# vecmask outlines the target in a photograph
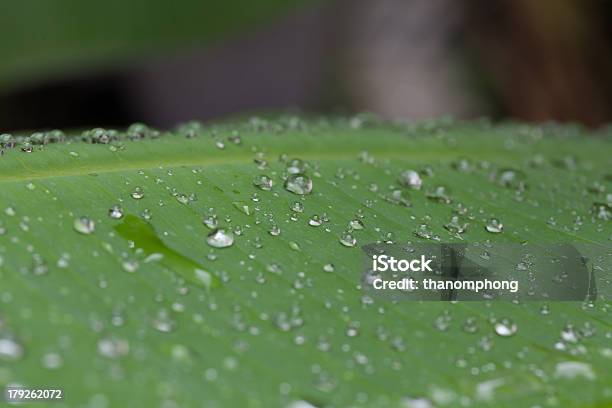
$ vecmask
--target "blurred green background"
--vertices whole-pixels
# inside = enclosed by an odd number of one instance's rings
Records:
[[[0,15],[0,131],[39,128],[67,128],[97,126],[123,126],[139,120],[164,128],[191,119],[207,120],[238,112],[294,109],[325,114],[371,111],[384,117],[418,119],[448,115],[460,118],[487,116],[503,119],[578,121],[592,127],[607,123],[612,116],[612,3],[601,1],[559,0],[468,1],[386,0],[291,1],[189,0],[170,2],[147,0],[89,2],[70,0],[4,2]]]

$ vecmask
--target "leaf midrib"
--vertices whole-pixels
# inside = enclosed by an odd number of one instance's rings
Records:
[[[14,158],[22,165],[22,172],[0,174],[0,183],[9,182],[29,181],[37,179],[43,179],[80,176],[96,174],[117,173],[135,170],[149,170],[162,167],[166,168],[186,166],[199,166],[204,167],[218,165],[244,165],[252,162],[254,154],[248,154],[232,152],[218,157],[208,156],[198,159],[189,158],[184,160],[169,160],[161,158],[154,160],[132,160],[133,158],[126,156],[118,156],[118,160],[101,163],[87,164],[83,166],[45,169],[47,170],[32,169],[22,158]],[[426,163],[434,160],[447,162],[457,157],[459,152],[435,150],[430,151],[400,150],[368,150],[378,160],[405,160],[417,163]],[[354,159],[363,149],[341,151],[310,151],[305,153],[286,151],[284,153],[310,161],[340,161]],[[500,155],[495,159],[509,164],[513,162],[508,155]],[[469,155],[469,152],[461,152],[465,155]],[[488,157],[494,155],[487,152]]]

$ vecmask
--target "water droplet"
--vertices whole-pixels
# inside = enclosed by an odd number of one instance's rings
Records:
[[[118,205],[114,205],[109,209],[108,213],[110,218],[115,219],[121,219],[123,216],[124,215],[122,207]]]
[[[485,231],[492,233],[501,233],[503,230],[503,225],[499,220],[495,218],[490,218],[485,227]]]
[[[294,241],[290,241],[289,244],[289,246],[292,250],[297,251],[301,251],[301,249],[298,243]]]
[[[279,236],[281,232],[281,229],[275,224],[273,225],[272,225],[269,231],[268,231],[270,235],[275,236]]]
[[[598,219],[602,220],[607,221],[612,219],[612,204],[606,203],[593,203],[591,207],[591,213]]]
[[[82,216],[75,219],[73,225],[74,229],[78,232],[82,234],[92,234],[95,230],[95,222],[90,218],[86,216]]]
[[[355,322],[350,322],[345,332],[346,336],[349,337],[355,337],[359,335],[359,324]]]
[[[241,212],[247,215],[249,215],[251,214],[251,210],[248,203],[241,201],[237,201],[232,203],[236,209],[237,209]]]
[[[302,213],[304,210],[304,206],[302,202],[296,201],[297,202],[293,202],[291,206],[291,210],[295,212]]]
[[[354,219],[349,222],[349,228],[353,230],[362,230],[364,229],[364,225],[362,221],[358,219]]]
[[[339,240],[342,245],[348,247],[353,247],[356,245],[357,241],[355,237],[350,233],[351,232],[346,231],[341,234],[340,239],[341,240]]]
[[[218,227],[218,220],[216,215],[210,215],[206,217],[203,220],[204,225],[211,229],[214,229]]]
[[[61,367],[63,363],[63,360],[60,354],[54,352],[51,352],[44,354],[42,358],[42,364],[44,368],[49,369],[57,369]]]
[[[178,202],[182,204],[188,204],[190,200],[189,201],[189,197],[186,194],[180,193],[175,196],[175,197]]]
[[[130,194],[133,199],[137,199],[138,200],[143,198],[144,196],[144,190],[140,187],[136,187]]]
[[[579,335],[572,324],[567,324],[563,329],[560,334],[562,340],[569,343],[577,343],[579,339]]]
[[[130,273],[134,273],[138,270],[139,266],[138,262],[134,260],[127,260],[122,262],[122,267],[124,271]]]
[[[15,211],[14,207],[8,206],[10,207],[6,207],[4,211],[7,216],[15,216],[16,214],[16,209]]]
[[[467,227],[467,223],[462,223],[460,220],[459,216],[455,215],[454,214],[451,218],[450,222],[446,223],[444,226],[445,229],[452,233],[457,234],[462,234],[466,231]]]
[[[590,364],[584,362],[572,361],[564,361],[556,364],[555,369],[555,377],[559,378],[570,379],[574,379],[580,377],[590,380],[594,380],[596,376]]]
[[[514,335],[518,330],[518,326],[514,322],[507,318],[502,318],[494,324],[494,330],[496,334],[502,337],[510,337]]]
[[[420,224],[418,228],[413,231],[413,234],[417,237],[425,239],[431,239],[429,240],[439,241],[440,237],[436,234],[430,230],[429,226],[426,224]]]
[[[148,209],[144,209],[141,213],[141,217],[146,220],[148,221],[152,219],[152,214],[150,210]]]
[[[328,263],[324,265],[323,268],[324,271],[329,273],[334,272],[335,268],[333,264],[332,263]]]
[[[176,323],[171,317],[165,309],[161,309],[157,314],[157,316],[153,319],[152,324],[153,328],[161,332],[167,333],[172,331],[176,328]]]
[[[260,176],[256,176],[253,180],[253,185],[258,188],[262,190],[268,191],[272,189],[273,183],[273,181],[269,176],[265,175],[258,175]]]
[[[231,231],[221,228],[214,230],[208,234],[207,239],[207,243],[211,246],[217,248],[224,248],[233,245],[234,241],[234,235]]]
[[[318,215],[313,215],[308,221],[308,225],[316,227],[321,226],[323,222],[321,219]]]
[[[404,186],[407,187],[418,190],[422,187],[422,180],[420,176],[417,171],[411,170],[406,170],[400,174],[399,179],[399,183]]]
[[[302,195],[310,194],[313,187],[312,180],[308,177],[304,175],[300,174],[291,174],[285,182],[285,188],[286,190],[295,194]]]
[[[501,185],[505,187],[514,188],[521,190],[525,190],[525,185],[526,177],[524,173],[518,170],[512,169],[500,169],[497,173],[495,178],[497,182]]]
[[[434,201],[446,204],[449,204],[453,201],[448,190],[445,186],[440,185],[430,190],[426,193],[426,197],[431,200]]]
[[[434,407],[433,403],[429,400],[425,398],[404,397],[401,401],[401,407],[404,408],[434,408]]]
[[[23,357],[24,353],[24,349],[22,345],[15,340],[11,338],[7,337],[0,337],[0,361],[15,361],[19,360]]]
[[[478,331],[478,326],[476,318],[472,317],[468,317],[470,318],[467,318],[463,326],[463,330],[468,333],[474,333]]]
[[[300,159],[295,158],[288,161],[286,168],[287,173],[292,174],[290,175],[295,175],[304,173],[306,169],[306,163]]]
[[[107,337],[99,340],[97,346],[98,353],[102,356],[107,358],[114,359],[119,358],[128,354],[129,352],[129,342],[123,339],[112,337]]]
[[[288,408],[316,408],[318,407],[309,402],[304,400],[298,400],[290,403],[285,407]]]

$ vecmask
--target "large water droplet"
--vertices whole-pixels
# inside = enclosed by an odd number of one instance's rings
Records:
[[[291,174],[285,182],[285,188],[286,190],[295,194],[302,195],[310,194],[313,187],[312,180],[308,177],[304,175],[300,174]]]

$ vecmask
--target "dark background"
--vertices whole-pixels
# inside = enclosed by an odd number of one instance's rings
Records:
[[[39,70],[36,75],[6,83],[0,89],[0,133],[24,129],[73,128],[96,126],[123,127],[138,120],[166,129],[188,119],[209,120],[236,113],[290,110],[329,114],[368,111],[390,118],[421,119],[445,115],[460,118],[487,116],[497,119],[576,121],[596,128],[612,119],[612,2],[569,0],[536,1],[532,0],[485,1],[425,0],[346,0],[304,4],[284,10],[261,22],[250,24],[211,40],[193,41],[186,46],[175,43],[137,58],[121,59],[108,64],[89,64],[86,69]],[[0,30],[0,44],[19,40],[20,31]],[[193,22],[176,19],[171,22],[177,27]],[[107,30],[113,30],[113,21],[107,21]],[[11,62],[10,55],[0,65]],[[34,6],[24,14],[36,12]]]

